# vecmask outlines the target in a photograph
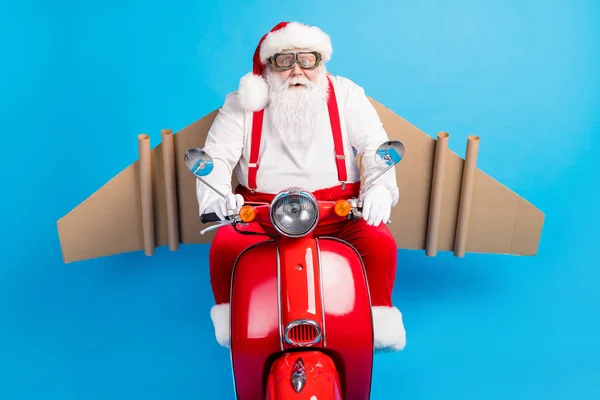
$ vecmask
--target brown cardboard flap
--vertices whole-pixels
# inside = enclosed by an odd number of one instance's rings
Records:
[[[466,252],[524,255],[537,254],[544,216],[539,210],[512,191],[476,168],[472,174],[472,185],[469,198],[463,209],[467,222],[460,231],[465,233],[464,252],[457,250],[455,242],[463,185],[464,168],[466,161],[444,146],[445,152],[436,168],[443,168],[443,174],[438,174],[440,195],[432,195],[436,146],[437,141],[371,98],[390,139],[402,141],[406,149],[405,156],[397,167],[397,180],[400,191],[400,200],[392,212],[390,229],[396,239],[400,249],[426,250],[429,232],[429,255],[435,255],[437,251],[455,251],[455,255],[462,256]],[[152,220],[155,247],[168,245],[172,250],[176,250],[175,239],[184,244],[211,243],[215,231],[202,236],[198,232],[205,227],[199,220],[198,207],[195,191],[196,179],[186,168],[183,157],[187,149],[195,147],[202,148],[209,129],[218,111],[217,109],[175,134],[150,136],[169,141],[167,146],[159,144],[150,151],[151,169],[152,214],[143,219],[140,175],[139,160],[130,165],[57,222],[64,262],[70,262],[128,252],[144,250],[149,256],[154,252],[144,247],[144,220]],[[437,230],[429,229],[430,212],[437,212],[434,219]],[[175,168],[164,171],[164,161],[171,163],[174,158]],[[437,198],[441,201],[431,208],[430,200]],[[175,153],[163,155],[163,147]],[[171,190],[173,185],[173,177],[176,184],[176,194]],[[171,201],[176,201],[177,209],[173,208]],[[484,137],[478,145],[485,145]],[[234,175],[232,182],[238,184]],[[172,223],[175,216],[178,224]]]
[[[127,252],[144,250],[142,223],[139,171],[139,162],[136,161],[109,181],[93,194],[59,220],[57,224],[64,262],[69,262]]]

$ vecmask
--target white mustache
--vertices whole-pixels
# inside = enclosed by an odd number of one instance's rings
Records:
[[[305,86],[309,86],[310,85],[310,81],[307,78],[303,77],[291,77],[286,80],[286,84],[289,86],[295,85],[297,84],[301,84]]]

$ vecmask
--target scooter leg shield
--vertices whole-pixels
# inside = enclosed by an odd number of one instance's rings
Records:
[[[333,360],[323,352],[317,351],[286,352],[280,357],[275,360],[271,367],[267,380],[266,393],[266,400],[302,399],[337,400],[342,400],[342,392],[339,375]]]

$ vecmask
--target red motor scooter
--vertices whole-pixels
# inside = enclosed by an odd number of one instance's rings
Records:
[[[300,188],[286,188],[276,195],[271,203],[247,203],[224,222],[213,213],[201,215],[202,223],[221,221],[200,233],[228,225],[260,224],[267,232],[266,240],[246,249],[237,259],[231,283],[230,316],[230,350],[236,398],[242,400],[304,399],[309,400],[362,400],[370,398],[374,345],[370,297],[363,263],[357,251],[347,243],[332,237],[314,236],[314,230],[319,224],[361,218],[361,197],[337,201],[319,201],[309,192]],[[217,193],[225,197],[203,179],[213,168],[212,157],[200,149],[189,149],[185,156],[185,164],[195,176]],[[400,141],[389,141],[378,148],[377,156],[385,167],[379,174],[363,186],[361,193],[376,179],[399,162],[404,154],[404,147]]]

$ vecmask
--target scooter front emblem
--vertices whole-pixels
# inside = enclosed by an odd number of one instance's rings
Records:
[[[306,381],[306,376],[304,364],[302,358],[298,358],[294,365],[293,369],[293,373],[291,378],[291,382],[294,389],[298,395],[302,391],[305,385]]]

